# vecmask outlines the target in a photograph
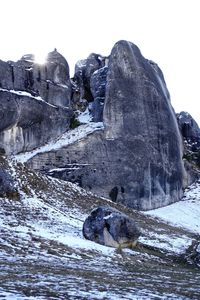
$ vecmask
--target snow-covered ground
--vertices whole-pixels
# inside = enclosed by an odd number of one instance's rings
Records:
[[[165,207],[146,212],[147,215],[150,215],[161,219],[165,221],[166,222],[173,224],[175,226],[185,228],[195,233],[200,234],[200,185],[199,183],[195,183],[192,185],[185,191],[184,196],[182,200],[178,202]]]
[[[84,239],[82,232],[82,225],[87,215],[94,206],[103,205],[114,205],[112,202],[98,198],[73,184],[46,177],[27,170],[14,162],[9,162],[8,167],[15,180],[21,196],[19,200],[0,199],[0,298],[7,299],[107,299],[197,299],[200,276],[199,272],[174,263],[173,259],[185,252],[192,243],[193,235],[186,231],[180,232],[175,228],[150,219],[147,214],[133,213],[136,222],[140,222],[142,233],[140,242],[145,249],[125,250],[120,252],[113,248],[103,246]],[[125,208],[121,207],[122,212],[126,212]],[[156,248],[145,248],[145,245]],[[193,298],[187,297],[188,293]],[[180,202],[184,205],[185,201]]]

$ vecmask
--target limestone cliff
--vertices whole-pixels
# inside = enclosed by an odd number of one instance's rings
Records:
[[[80,61],[76,64],[74,77],[70,80],[68,64],[64,57],[55,50],[49,53],[45,65],[35,63],[33,55],[26,55],[16,62],[0,62],[0,150],[9,154],[15,154],[20,152],[29,151],[53,141],[65,132],[69,130],[67,137],[70,141],[53,148],[43,148],[47,150],[33,152],[29,157],[28,165],[37,170],[59,178],[77,183],[81,186],[101,196],[109,197],[113,201],[142,211],[167,205],[181,199],[184,187],[194,181],[198,176],[198,172],[193,172],[193,165],[186,162],[188,153],[183,152],[183,141],[190,139],[192,149],[200,142],[200,135],[198,125],[186,115],[180,114],[177,119],[171,104],[170,98],[162,72],[158,66],[153,62],[144,58],[137,46],[130,42],[120,41],[114,45],[110,55],[106,57],[93,53],[86,59]],[[88,118],[89,126],[85,135],[80,112]],[[199,163],[199,145],[194,156]],[[69,128],[80,128],[81,136]],[[100,126],[95,122],[103,122]]]
[[[0,147],[4,149],[7,154],[14,154],[23,151],[31,150],[41,145],[58,136],[69,128],[70,120],[73,115],[71,107],[71,84],[69,76],[69,68],[67,62],[61,54],[55,50],[48,54],[46,63],[43,65],[35,64],[33,55],[26,55],[16,62],[6,62],[0,61]]]
[[[83,187],[127,206],[138,209],[146,210],[166,205],[179,200],[182,195],[187,178],[182,159],[182,141],[175,114],[170,102],[169,93],[166,86],[162,72],[156,64],[144,58],[137,47],[132,43],[125,41],[119,41],[114,47],[109,58],[108,68],[104,77],[104,84],[105,96],[102,92],[103,119],[104,130],[96,132],[76,142],[47,153],[39,154],[29,160],[29,165],[35,169],[50,171],[51,175],[78,183]],[[101,78],[95,81],[92,74],[90,81],[91,95],[96,93],[95,85]],[[94,73],[101,74],[103,66],[99,66]],[[60,170],[51,171],[53,168],[63,168]]]

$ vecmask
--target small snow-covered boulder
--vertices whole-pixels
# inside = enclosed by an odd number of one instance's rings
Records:
[[[128,247],[126,248],[131,248],[135,246],[137,242],[140,232],[134,220],[117,210],[111,207],[107,206],[101,206],[94,209],[84,222],[83,227],[83,234],[86,239],[91,240],[97,243],[104,245],[119,248],[117,247],[123,248]]]

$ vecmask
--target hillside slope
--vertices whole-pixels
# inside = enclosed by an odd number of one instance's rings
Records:
[[[19,163],[7,159],[1,156],[0,167],[12,176],[17,192],[0,198],[0,295],[6,299],[73,299],[161,299],[165,298],[176,299],[197,299],[199,292],[199,286],[200,272],[198,268],[198,261],[192,257],[194,247],[199,241],[198,234],[179,227],[171,226],[159,220],[99,197],[87,192],[73,184],[37,174]],[[82,225],[88,213],[99,204],[109,205],[117,208],[135,219],[142,231],[138,247],[133,250],[119,250],[99,245],[84,239],[82,235]]]

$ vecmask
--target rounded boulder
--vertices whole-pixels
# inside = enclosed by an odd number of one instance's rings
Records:
[[[107,206],[101,206],[94,209],[84,222],[83,227],[83,234],[86,239],[90,240],[103,245],[118,248],[131,248],[135,246],[137,242],[138,237],[140,236],[140,231],[137,226],[134,220],[117,210],[111,207]]]

